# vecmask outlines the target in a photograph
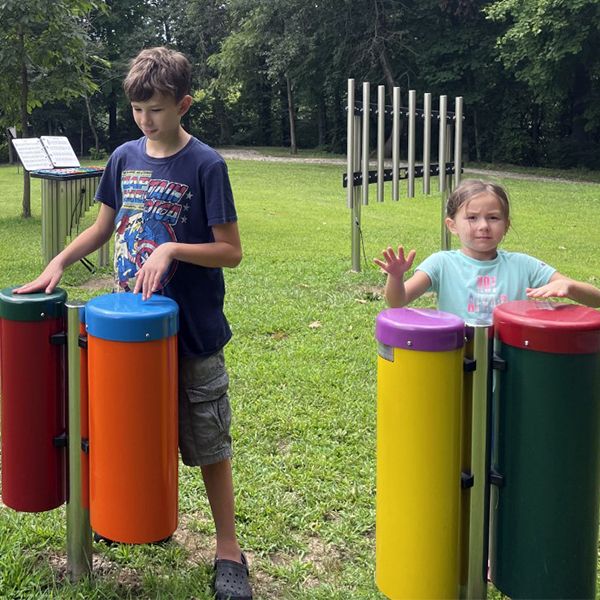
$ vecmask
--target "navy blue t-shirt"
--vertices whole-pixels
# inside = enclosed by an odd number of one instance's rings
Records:
[[[116,288],[121,291],[133,290],[136,274],[156,246],[169,241],[194,244],[214,241],[211,226],[236,221],[237,217],[226,165],[218,153],[194,137],[177,154],[164,158],[152,158],[145,153],[146,137],[119,146],[110,157],[96,193],[96,199],[116,210],[114,267]],[[222,269],[204,267],[174,260],[162,279],[160,292],[176,301],[180,309],[179,351],[183,355],[209,355],[223,347],[231,337],[231,332],[223,311],[225,289]]]

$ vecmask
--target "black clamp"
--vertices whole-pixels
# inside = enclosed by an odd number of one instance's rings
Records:
[[[507,369],[507,364],[505,360],[497,354],[493,354],[492,361],[492,368],[495,370],[502,371],[506,371]]]
[[[466,489],[470,488],[474,486],[474,475],[470,472],[461,471],[461,489]]]
[[[60,333],[51,334],[50,337],[50,344],[53,345],[59,346],[66,345],[67,341],[67,336],[66,332],[58,332]]]
[[[490,484],[494,485],[498,487],[503,487],[505,483],[505,481],[504,476],[499,473],[493,469],[491,469],[489,478],[490,482]]]
[[[64,432],[59,435],[54,437],[53,440],[53,445],[54,447],[59,448],[67,447],[68,439],[67,433],[65,432]]]
[[[464,356],[463,363],[463,371],[466,373],[471,373],[475,371],[476,371],[477,365],[477,360],[465,357]]]
[[[89,454],[89,439],[86,438],[82,438],[81,441],[81,449],[85,454]]]
[[[88,339],[86,334],[80,334],[78,337],[78,346],[83,349],[87,349],[88,345]]]

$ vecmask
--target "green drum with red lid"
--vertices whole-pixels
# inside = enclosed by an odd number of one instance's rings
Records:
[[[496,346],[493,438],[490,566],[492,583],[504,594],[513,599],[538,599],[595,598],[597,557],[600,456],[600,312],[583,306],[545,301],[517,301],[499,305],[494,312],[495,342]]]

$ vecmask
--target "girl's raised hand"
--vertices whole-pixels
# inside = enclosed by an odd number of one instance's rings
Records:
[[[412,266],[416,253],[414,249],[409,251],[408,255],[405,257],[403,246],[400,245],[396,254],[391,246],[386,249],[382,252],[384,260],[375,258],[374,262],[380,267],[382,271],[393,277],[403,279],[404,275]]]

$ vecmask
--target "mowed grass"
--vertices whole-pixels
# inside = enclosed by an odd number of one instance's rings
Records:
[[[382,297],[384,278],[371,261],[386,245],[401,243],[418,251],[417,261],[440,248],[440,195],[401,199],[362,207],[362,227],[365,256],[360,274],[350,271],[350,216],[341,184],[343,167],[230,160],[229,164],[244,248],[244,260],[238,268],[226,271],[226,312],[235,335],[226,352],[232,383],[234,466],[238,534],[250,560],[256,599],[381,599],[374,583],[376,367],[374,324],[377,313],[385,307]],[[172,542],[163,546],[96,546],[94,579],[71,585],[65,575],[65,521],[63,509],[40,515],[18,514],[4,506],[0,508],[0,598],[209,598],[214,529],[198,469],[180,468],[180,526]],[[503,248],[532,253],[566,274],[598,285],[600,281],[600,185],[505,180],[512,198],[513,224]],[[21,181],[14,166],[0,169],[0,284],[2,288],[32,279],[41,270],[39,181],[32,180],[33,219],[20,219]],[[79,264],[68,271],[62,283],[72,299],[85,299],[108,290],[108,268],[90,278],[102,282],[99,289],[92,289],[89,273]],[[418,305],[431,305],[431,298],[421,298]],[[124,380],[115,372],[115,387]],[[500,598],[491,588],[489,598]],[[93,208],[85,222],[94,218]]]

